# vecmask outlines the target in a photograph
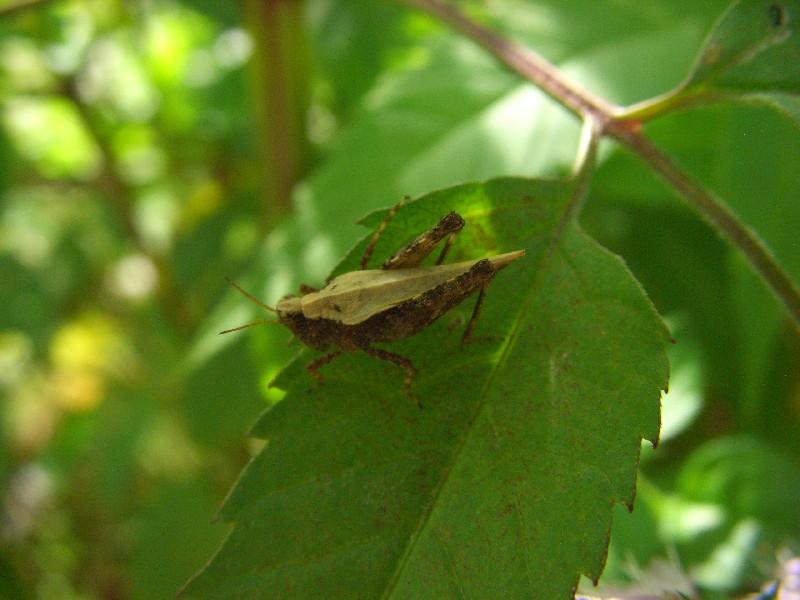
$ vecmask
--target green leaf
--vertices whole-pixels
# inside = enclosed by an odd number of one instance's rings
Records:
[[[743,0],[731,4],[707,39],[686,87],[691,88],[698,86],[741,93],[781,91],[796,94],[800,88],[800,39],[797,28],[800,17],[800,1],[790,1]]]
[[[778,108],[798,124],[795,100],[800,92],[800,32],[797,27],[800,22],[800,1],[794,0],[773,1],[759,0],[741,0],[733,3],[720,19],[706,40],[692,72],[675,98],[698,96],[761,99]]]
[[[237,525],[214,559],[184,590],[185,596],[271,598],[569,597],[581,572],[597,579],[604,563],[613,502],[632,504],[641,439],[658,440],[661,391],[666,385],[668,367],[663,346],[669,333],[624,264],[585,235],[568,215],[575,188],[567,181],[503,178],[436,191],[402,208],[377,243],[375,263],[453,209],[468,223],[455,242],[449,262],[524,248],[527,256],[501,271],[490,287],[476,332],[484,340],[461,347],[460,336],[473,307],[471,299],[410,339],[387,346],[412,360],[418,371],[412,386],[425,407],[420,409],[404,394],[401,369],[358,352],[344,355],[322,369],[327,383],[308,391],[313,382],[302,367],[314,357],[305,351],[279,377],[277,384],[290,390],[285,398],[263,416],[253,431],[269,443],[245,470],[220,514]],[[356,264],[366,240],[339,267],[344,271]],[[373,227],[382,220],[377,213],[366,220]]]

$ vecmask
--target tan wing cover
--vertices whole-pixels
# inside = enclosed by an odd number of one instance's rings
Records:
[[[301,296],[302,310],[305,316],[310,319],[325,318],[352,325],[362,322],[372,316],[408,300],[455,277],[464,274],[478,261],[472,260],[458,263],[409,269],[361,270],[346,273],[335,278],[321,291]],[[488,258],[497,270],[524,256],[524,249]]]

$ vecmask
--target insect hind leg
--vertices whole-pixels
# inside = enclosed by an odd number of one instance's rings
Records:
[[[439,256],[436,261],[435,265],[441,265],[446,257],[458,232],[454,230],[454,232],[450,234]]]
[[[457,213],[452,211],[440,219],[435,226],[421,234],[411,242],[400,249],[380,267],[385,270],[395,269],[416,268],[425,260],[443,239],[447,239],[443,249],[436,262],[437,266],[442,263],[448,252],[455,236],[465,225],[464,219]]]

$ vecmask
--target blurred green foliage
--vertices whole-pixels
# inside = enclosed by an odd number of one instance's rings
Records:
[[[318,284],[364,231],[353,223],[367,211],[444,185],[499,175],[561,175],[569,171],[577,143],[577,124],[533,88],[505,71],[481,50],[430,19],[386,3],[309,0],[305,3],[259,2],[76,0],[0,3],[0,538],[0,598],[168,598],[207,561],[227,533],[227,525],[209,523],[240,471],[257,449],[245,434],[263,408],[281,396],[266,385],[294,352],[281,328],[262,327],[247,336],[218,338],[217,331],[248,321],[251,309],[224,287],[226,274],[273,300],[302,281]],[[672,390],[664,400],[664,443],[644,457],[636,511],[617,510],[607,576],[625,579],[630,567],[673,553],[711,594],[754,589],[770,575],[780,551],[797,552],[800,538],[800,341],[775,300],[745,265],[661,183],[619,150],[607,148],[596,175],[582,224],[593,236],[624,258],[673,329]],[[586,2],[462,1],[475,17],[539,51],[595,92],[623,105],[672,89],[684,76],[725,1]],[[764,238],[797,282],[800,277],[798,190],[800,186],[800,136],[787,120],[763,107],[721,105],[667,116],[647,127],[653,138],[726,200]],[[278,120],[271,102],[287,91],[266,82],[276,58],[264,32],[268,8],[299,5],[278,16],[297,53],[291,100]],[[277,157],[288,160],[291,189],[276,185]],[[275,137],[280,119],[303,124],[291,139]]]
[[[0,162],[0,361],[2,405],[3,572],[0,598],[167,598],[214,552],[226,529],[209,523],[249,452],[245,431],[264,405],[256,372],[239,342],[188,369],[185,358],[202,322],[223,291],[224,276],[245,264],[260,236],[251,219],[257,204],[258,178],[245,69],[254,49],[234,6],[224,15],[186,2],[46,2],[28,7],[0,6],[0,88],[2,123]]]

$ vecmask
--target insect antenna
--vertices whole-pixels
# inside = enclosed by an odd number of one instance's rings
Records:
[[[268,323],[280,323],[280,321],[276,319],[265,319],[267,320],[262,320],[250,323],[230,329],[225,330],[220,332],[220,334],[224,334],[244,329],[253,326]]]
[[[243,289],[234,281],[227,276],[226,279],[233,287],[247,298],[259,306],[269,311],[277,313],[276,309],[262,302]],[[220,332],[220,334],[229,333],[253,326],[268,323],[280,323],[279,319],[264,319]]]

